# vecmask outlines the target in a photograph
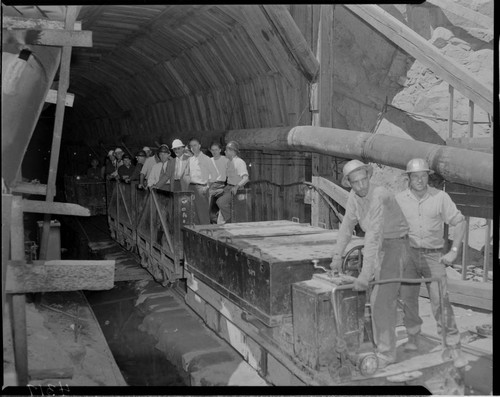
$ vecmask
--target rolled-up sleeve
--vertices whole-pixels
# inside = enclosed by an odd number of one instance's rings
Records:
[[[456,226],[459,223],[465,220],[465,218],[447,193],[443,192],[443,199],[441,205],[442,205],[441,212],[442,213],[444,222],[452,226]]]

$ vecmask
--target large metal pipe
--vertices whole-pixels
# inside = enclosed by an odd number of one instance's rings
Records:
[[[300,150],[335,156],[350,159],[357,159],[367,162],[374,162],[404,170],[408,161],[413,158],[425,158],[433,170],[447,181],[493,191],[493,154],[405,139],[381,134],[373,134],[351,130],[306,126],[236,130],[229,130],[224,137],[225,142],[232,140],[237,141],[242,149],[255,150]]]

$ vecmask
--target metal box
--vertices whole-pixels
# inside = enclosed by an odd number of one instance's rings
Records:
[[[265,222],[239,223],[220,225],[196,225],[183,227],[185,268],[215,290],[235,303],[267,325],[272,326],[280,324],[284,316],[292,316],[291,293],[291,285],[296,282],[310,279],[315,271],[311,259],[318,259],[320,265],[327,266],[331,263],[331,254],[339,231],[328,230],[288,221],[267,221]],[[362,240],[355,238],[358,243]]]
[[[313,279],[292,284],[293,321],[294,337],[294,353],[303,363],[315,370],[327,365],[337,358],[336,347],[338,336],[346,342],[348,351],[356,352],[363,342],[364,332],[365,304],[366,298],[365,292],[357,292],[350,289],[344,289],[328,281],[320,275],[314,275]],[[332,292],[335,296],[336,308],[332,306]]]

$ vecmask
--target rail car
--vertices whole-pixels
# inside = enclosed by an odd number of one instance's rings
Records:
[[[185,278],[184,300],[215,332],[229,343],[269,382],[276,385],[423,385],[435,394],[463,394],[463,372],[455,367],[442,342],[426,339],[421,346],[423,353],[417,355],[398,349],[397,363],[379,370],[372,340],[370,309],[365,292],[352,291],[352,277],[356,277],[362,265],[362,238],[353,236],[344,265],[344,275],[336,277],[327,272],[338,231],[314,227],[297,219],[251,222],[252,188],[242,189],[233,197],[232,208],[234,223],[221,225],[193,225],[194,195],[190,192],[174,192],[159,190],[138,190],[136,185],[107,181],[107,215],[112,236],[123,246],[139,255],[141,263],[163,286]]]

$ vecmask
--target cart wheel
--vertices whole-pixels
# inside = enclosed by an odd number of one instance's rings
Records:
[[[363,255],[362,250],[364,247],[363,245],[359,245],[350,249],[346,254],[343,261],[341,269],[343,273],[352,276],[357,277],[361,271],[362,267],[363,259]],[[357,250],[357,256],[353,255]]]
[[[359,356],[357,365],[360,372],[363,376],[369,376],[375,373],[378,369],[379,364],[377,356],[373,353],[364,353]]]

